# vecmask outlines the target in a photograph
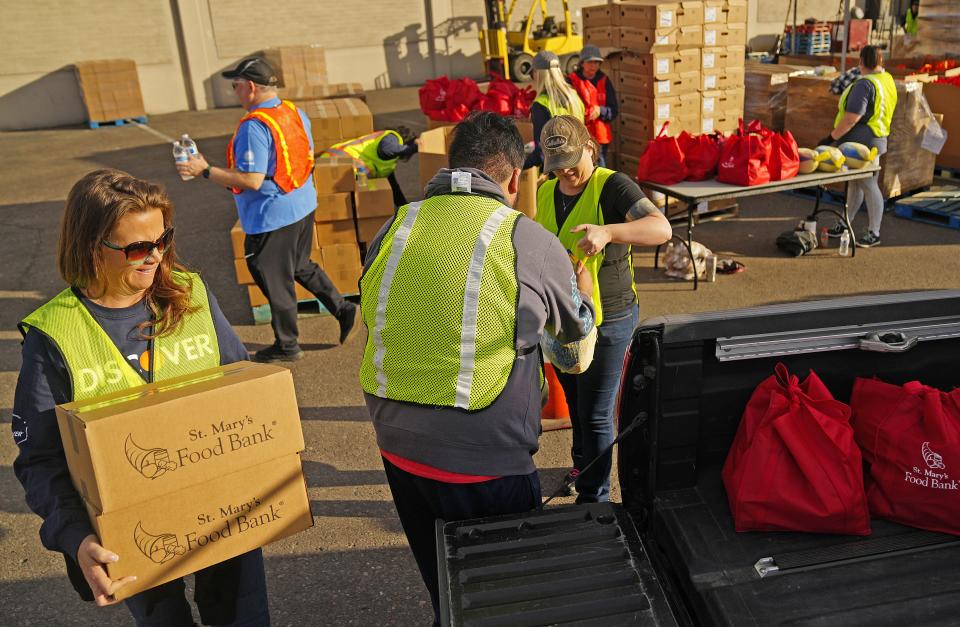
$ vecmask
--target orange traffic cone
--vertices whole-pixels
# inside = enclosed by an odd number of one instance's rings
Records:
[[[572,428],[569,410],[567,404],[565,394],[554,369],[551,364],[547,363],[544,366],[544,373],[548,388],[548,396],[546,405],[541,410],[541,422],[543,431]]]

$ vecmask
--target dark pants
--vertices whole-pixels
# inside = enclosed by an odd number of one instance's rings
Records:
[[[558,371],[557,375],[565,394],[571,418],[573,434],[572,456],[574,468],[581,469],[614,441],[613,411],[622,373],[624,356],[638,321],[638,309],[635,303],[628,310],[604,317],[598,332],[593,362],[586,371],[578,375],[566,374]],[[610,475],[612,463],[612,454],[608,453],[594,464],[588,471],[580,473],[576,480],[577,502],[604,502],[609,500]]]
[[[271,307],[271,323],[278,345],[285,351],[296,352],[298,347],[297,301],[294,280],[314,295],[330,313],[336,315],[345,301],[325,272],[310,259],[313,237],[313,212],[299,221],[274,231],[252,235],[246,234],[244,248],[248,267],[257,286],[263,291]]]
[[[399,517],[424,582],[430,594],[436,621],[439,622],[439,600],[435,524],[435,520],[453,521],[530,511],[541,503],[541,492],[538,473],[510,476],[479,483],[457,484],[440,482],[413,475],[398,468],[383,458],[384,468]]]
[[[407,200],[397,179],[394,172],[392,172],[386,177],[391,187],[393,195],[393,202],[396,209],[407,204]]]
[[[257,549],[199,571],[195,573],[195,598],[202,623],[208,625],[228,625],[238,627],[264,627],[270,625],[262,551]],[[185,586],[182,577],[135,595],[124,601],[138,626],[161,627],[189,626],[194,624],[190,607],[184,595]]]
[[[598,157],[597,165],[600,167],[607,167],[607,159],[609,144],[600,144],[600,154]]]

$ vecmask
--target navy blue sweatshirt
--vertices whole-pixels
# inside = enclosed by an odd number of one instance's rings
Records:
[[[31,328],[23,340],[22,363],[15,392],[12,422],[13,436],[20,452],[13,465],[15,475],[24,487],[28,506],[43,519],[40,531],[41,543],[48,549],[65,554],[70,579],[83,597],[89,598],[89,589],[83,590],[78,584],[84,581],[76,564],[77,553],[83,538],[94,532],[80,497],[71,482],[56,418],[55,405],[71,402],[73,395],[67,368],[59,349],[43,334]],[[145,300],[131,307],[113,309],[100,306],[75,291],[90,312],[145,382],[149,381],[149,361],[145,354],[149,348],[149,342],[140,338],[137,325],[152,318]],[[206,289],[219,346],[221,365],[248,359],[248,352],[224,316],[213,294]]]

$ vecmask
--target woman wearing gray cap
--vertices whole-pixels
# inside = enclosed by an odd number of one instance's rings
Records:
[[[541,51],[534,57],[532,69],[533,84],[537,96],[531,108],[531,120],[533,125],[535,149],[527,158],[524,164],[524,169],[542,165],[543,156],[539,142],[541,132],[547,121],[558,115],[569,115],[584,121],[584,105],[577,93],[566,80],[562,72],[559,57],[553,52]]]
[[[612,456],[608,453],[584,473],[578,472],[613,442],[614,434],[612,413],[622,370],[624,355],[639,317],[631,256],[631,245],[654,246],[667,242],[673,234],[669,222],[627,175],[596,165],[600,150],[580,119],[559,114],[544,125],[540,138],[544,156],[544,171],[555,174],[556,178],[545,182],[538,190],[536,221],[558,237],[571,256],[584,263],[594,278],[593,298],[598,335],[592,365],[580,375],[557,373],[570,411],[573,433],[572,456],[579,502],[599,502],[608,500]]]
[[[585,124],[591,137],[596,141],[600,148],[599,166],[606,167],[607,149],[612,140],[611,122],[617,117],[618,109],[616,93],[612,82],[600,68],[604,59],[598,47],[586,44],[581,51],[579,66],[576,72],[569,74],[567,78],[580,97],[585,107]]]

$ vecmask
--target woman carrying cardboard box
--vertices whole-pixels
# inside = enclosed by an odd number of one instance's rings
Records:
[[[173,233],[174,209],[163,188],[116,170],[97,170],[83,177],[70,191],[61,223],[57,262],[61,276],[69,287],[22,320],[23,357],[14,399],[12,429],[19,451],[13,470],[25,489],[28,506],[43,519],[39,534],[44,547],[64,554],[69,579],[82,598],[102,606],[118,603],[115,594],[136,577],[110,580],[105,565],[122,558],[98,543],[82,499],[71,481],[55,413],[55,406],[247,359],[248,353],[222,313],[214,297],[198,274],[190,273],[177,262]],[[256,625],[269,623],[262,553],[257,549],[196,573],[196,600],[203,623]],[[138,625],[176,625],[193,623],[181,578],[127,598],[126,604]],[[160,359],[187,340],[207,349],[181,352],[178,360]]]

